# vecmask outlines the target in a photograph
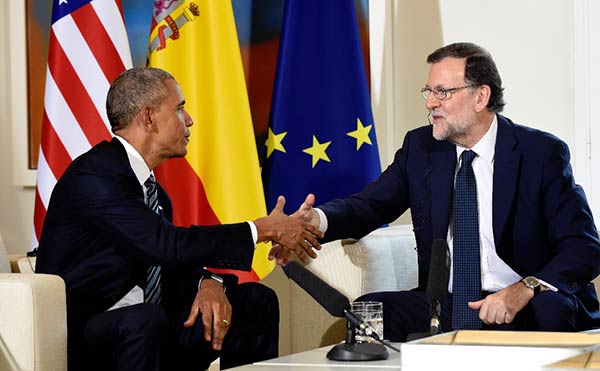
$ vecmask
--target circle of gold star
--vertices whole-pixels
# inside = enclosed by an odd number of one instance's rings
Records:
[[[331,162],[326,152],[327,148],[332,142],[330,141],[323,143],[319,143],[319,142],[315,135],[313,135],[313,142],[312,146],[302,150],[303,152],[308,154],[312,156],[312,167],[315,167],[319,160],[323,160],[329,162]]]
[[[269,158],[272,153],[276,150],[286,153],[286,151],[282,143],[282,141],[287,134],[287,131],[279,134],[275,134],[270,126],[268,129],[268,135],[265,144],[267,148],[267,158]]]
[[[356,147],[357,152],[364,143],[372,145],[369,135],[373,125],[363,126],[362,122],[361,122],[360,118],[357,118],[357,130],[346,133],[347,135],[356,139],[357,140]]]

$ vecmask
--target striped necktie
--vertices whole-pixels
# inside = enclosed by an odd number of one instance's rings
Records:
[[[455,187],[454,221],[453,228],[453,298],[452,325],[455,330],[462,329],[481,329],[481,323],[478,312],[469,308],[467,302],[480,300],[481,294],[480,250],[477,193],[476,181],[472,166],[472,162],[477,155],[474,151],[464,151],[461,155],[462,164],[456,178]]]
[[[159,304],[161,300],[161,266],[150,266],[147,271],[147,275],[146,286],[144,292],[144,301],[146,302]],[[155,212],[159,215],[159,209],[157,187],[155,177],[151,174],[144,184],[146,188],[146,204]]]

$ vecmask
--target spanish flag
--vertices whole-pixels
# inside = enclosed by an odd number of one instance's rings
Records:
[[[222,224],[252,220],[266,215],[264,196],[247,92],[231,1],[203,1],[175,0],[168,2],[155,2],[148,51],[148,65],[166,70],[173,75],[180,85],[186,100],[186,109],[194,120],[187,157],[180,159],[173,159],[162,164],[156,171],[158,180],[172,198],[174,211],[174,223],[181,226]],[[270,245],[260,244],[255,251],[251,272],[230,271],[239,277],[239,283],[257,281],[266,276],[273,269],[274,263],[267,259]],[[211,269],[216,272],[224,271]]]

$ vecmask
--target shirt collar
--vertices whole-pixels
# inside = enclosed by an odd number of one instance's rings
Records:
[[[489,163],[493,164],[495,151],[495,147],[497,132],[498,124],[496,115],[494,115],[492,122],[488,130],[484,136],[471,148],[477,155]],[[456,145],[457,160],[459,160],[462,153],[466,148],[459,145]]]
[[[129,161],[131,167],[140,185],[144,186],[144,183],[153,172],[148,167],[143,158],[135,148],[128,142],[123,138],[115,134],[115,138],[117,138],[125,148]]]

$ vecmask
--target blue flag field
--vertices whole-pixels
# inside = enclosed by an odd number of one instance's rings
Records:
[[[310,192],[315,194],[317,204],[339,197],[344,197],[361,190],[381,173],[376,136],[354,5],[352,0],[323,1],[319,0],[287,0],[285,10],[271,110],[271,116],[266,143],[266,159],[263,169],[263,179],[268,210],[272,210],[279,194],[286,197],[286,214],[295,211]]]

